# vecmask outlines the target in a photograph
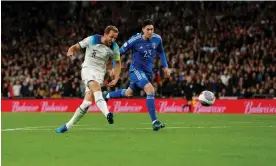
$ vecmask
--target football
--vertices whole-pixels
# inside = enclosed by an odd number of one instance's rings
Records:
[[[199,96],[198,99],[200,101],[201,105],[205,106],[209,106],[213,105],[215,101],[215,97],[213,93],[210,91],[204,90],[206,91],[202,91]]]

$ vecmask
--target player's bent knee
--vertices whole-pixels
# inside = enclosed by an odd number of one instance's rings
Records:
[[[88,92],[86,89],[84,99],[85,100],[92,102],[94,98],[92,94],[94,94],[89,90]]]
[[[155,90],[151,83],[149,83],[145,85],[144,90],[146,93],[147,94],[155,94]]]
[[[99,83],[93,80],[89,81],[88,81],[87,85],[91,92],[92,90],[93,94],[94,92],[102,90],[101,89],[101,87]]]
[[[126,97],[132,97],[133,95],[133,93],[128,93],[130,94],[126,94]]]
[[[133,96],[133,92],[132,89],[130,89],[128,88],[125,93],[126,96],[128,97],[132,97]]]

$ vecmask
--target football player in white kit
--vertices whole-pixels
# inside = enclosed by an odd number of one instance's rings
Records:
[[[78,43],[70,47],[66,55],[70,57],[82,49],[86,49],[85,54],[85,59],[82,65],[81,76],[86,86],[85,94],[84,99],[81,105],[77,109],[71,120],[59,128],[55,129],[57,133],[63,133],[67,131],[83,117],[94,100],[97,106],[103,113],[106,117],[109,124],[113,124],[114,122],[113,115],[108,109],[106,102],[103,98],[101,87],[103,83],[106,72],[106,65],[111,57],[112,59],[116,61],[116,67],[115,65],[113,80],[107,85],[111,87],[117,83],[121,70],[120,54],[118,45],[115,41],[119,33],[118,29],[114,26],[107,26],[104,32],[104,35],[96,35],[90,36],[86,38]]]

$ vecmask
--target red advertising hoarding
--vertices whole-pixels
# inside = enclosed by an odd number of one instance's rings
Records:
[[[227,114],[276,114],[276,100],[270,99],[242,99],[234,100],[220,99],[222,100],[217,100],[213,106],[206,107],[201,105],[197,102],[194,103],[193,108],[193,113],[200,114],[204,113]],[[78,106],[82,103],[82,99],[9,99],[5,100],[1,100],[1,111],[4,112],[74,112]],[[146,101],[145,99],[118,99],[114,100],[108,100],[108,107],[111,112],[134,113],[143,113],[147,112]],[[156,108],[157,112],[162,113],[187,113],[189,109],[182,107],[188,102],[184,99],[156,99]],[[94,103],[89,109],[89,112],[101,112]]]

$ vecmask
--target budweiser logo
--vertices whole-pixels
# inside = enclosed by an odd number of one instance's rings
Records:
[[[128,105],[128,102],[125,103],[125,105],[122,105],[121,101],[116,101],[114,104],[114,112],[141,112],[141,111],[143,107],[141,106],[132,105]]]
[[[227,109],[226,108],[225,106],[211,106],[205,107],[207,106],[202,106],[201,104],[197,103],[194,110],[194,113],[225,113],[223,112]]]
[[[31,105],[26,105],[26,104],[24,101],[21,106],[19,101],[14,101],[16,102],[12,102],[12,112],[34,112],[38,110],[39,106]]]
[[[253,104],[254,104],[253,101],[246,101],[245,104],[245,112],[244,112],[245,114],[258,113],[276,113],[276,106],[273,106],[269,104],[269,106],[262,106],[262,104],[260,101],[257,105],[257,106],[254,107]]]
[[[189,112],[189,108],[187,107],[183,107],[183,105],[176,105],[174,101],[171,105],[170,104],[169,106],[167,101],[161,101],[160,103],[160,107],[159,111],[160,113],[171,112]]]
[[[41,111],[44,112],[51,111],[55,111],[60,112],[67,111],[68,107],[67,105],[56,105],[54,101],[50,106],[48,103],[48,101],[44,101],[46,102],[42,102],[42,106]]]

